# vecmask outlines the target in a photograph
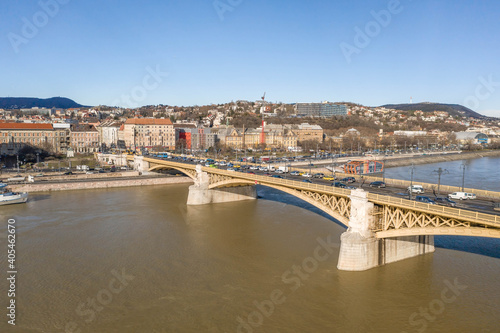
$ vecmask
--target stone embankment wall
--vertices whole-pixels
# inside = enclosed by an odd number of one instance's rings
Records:
[[[396,167],[412,165],[412,163],[416,165],[419,164],[427,164],[459,160],[468,159],[473,159],[485,157],[495,157],[500,156],[500,150],[495,150],[491,151],[470,152],[462,153],[447,154],[425,155],[415,156],[408,158],[399,158],[387,159],[385,162],[385,167]]]
[[[13,191],[20,192],[35,192],[56,191],[75,190],[96,189],[122,187],[141,186],[158,185],[192,183],[192,180],[187,177],[177,176],[175,177],[141,178],[135,178],[116,180],[98,180],[77,182],[57,183],[29,183],[9,186]]]

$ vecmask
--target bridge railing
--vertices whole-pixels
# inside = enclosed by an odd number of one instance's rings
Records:
[[[368,197],[370,201],[393,204],[421,210],[445,214],[449,216],[464,219],[469,219],[490,224],[494,226],[500,226],[500,216],[488,214],[455,208],[443,206],[427,204],[400,198],[393,197],[370,193],[369,192]]]
[[[368,199],[374,202],[384,204],[392,204],[408,208],[415,209],[426,212],[432,212],[456,218],[467,220],[472,220],[475,222],[488,224],[496,227],[500,227],[500,216],[482,213],[461,209],[443,206],[426,204],[406,199],[371,193],[368,193]],[[341,196],[346,197],[351,194],[351,190],[342,189],[325,185],[306,183],[298,181],[244,173],[234,171],[230,171],[208,167],[202,167],[203,171],[231,177],[243,179],[261,183],[283,185],[297,189],[314,190]],[[163,161],[171,165],[181,168],[195,169],[195,165],[170,161]]]

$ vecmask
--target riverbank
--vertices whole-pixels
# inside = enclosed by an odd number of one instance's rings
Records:
[[[468,159],[474,159],[486,157],[496,157],[500,156],[500,150],[493,150],[491,151],[465,152],[460,153],[446,154],[424,155],[415,156],[398,158],[394,158],[385,160],[384,164],[385,168],[405,166],[421,164],[427,164],[459,160]]]
[[[45,192],[56,191],[79,190],[124,187],[145,186],[158,185],[181,184],[194,182],[188,177],[180,176],[156,177],[150,177],[138,176],[125,179],[92,179],[81,181],[69,180],[65,182],[38,182],[13,185],[9,186],[14,192]]]

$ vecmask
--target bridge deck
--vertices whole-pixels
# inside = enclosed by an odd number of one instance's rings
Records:
[[[415,214],[427,215],[428,220],[438,219],[442,225],[439,229],[444,229],[447,225],[454,228],[457,233],[469,234],[477,229],[488,229],[494,233],[488,236],[500,238],[500,216],[482,213],[463,209],[427,204],[390,196],[368,193],[368,200],[379,207],[385,208],[383,215],[387,215],[387,209],[397,209],[403,212]],[[277,178],[266,176],[224,170],[208,167],[202,167],[202,171],[215,175],[223,176],[233,181],[221,182],[221,186],[236,186],[240,181],[243,186],[251,183],[270,186],[276,188],[286,188],[301,191],[306,191],[348,199],[352,191],[330,186]],[[190,171],[191,177],[197,165],[152,158],[143,159],[151,164],[159,165],[180,170]],[[379,237],[394,234],[399,227],[404,228],[403,223],[398,227],[391,226],[387,223],[383,223],[383,227],[377,231]],[[428,229],[434,227],[427,222],[414,225],[415,232],[433,232],[439,234],[438,230]],[[409,231],[412,227],[406,227],[406,231],[399,231],[399,236],[403,233],[414,234]],[[468,232],[462,231],[463,227],[470,228]],[[448,231],[440,230],[443,234]]]

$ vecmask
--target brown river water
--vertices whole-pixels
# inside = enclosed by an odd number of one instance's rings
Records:
[[[187,184],[133,188],[31,194],[28,204],[1,206],[0,259],[0,298],[3,309],[0,332],[38,333],[43,332],[369,332],[500,332],[500,259],[456,250],[437,248],[435,253],[391,264],[364,272],[346,272],[336,270],[340,236],[344,228],[325,216],[292,204],[268,199],[282,196],[277,192],[259,189],[260,200],[192,207],[185,206],[188,190]],[[8,324],[8,290],[7,219],[15,219],[16,237],[15,326]]]

